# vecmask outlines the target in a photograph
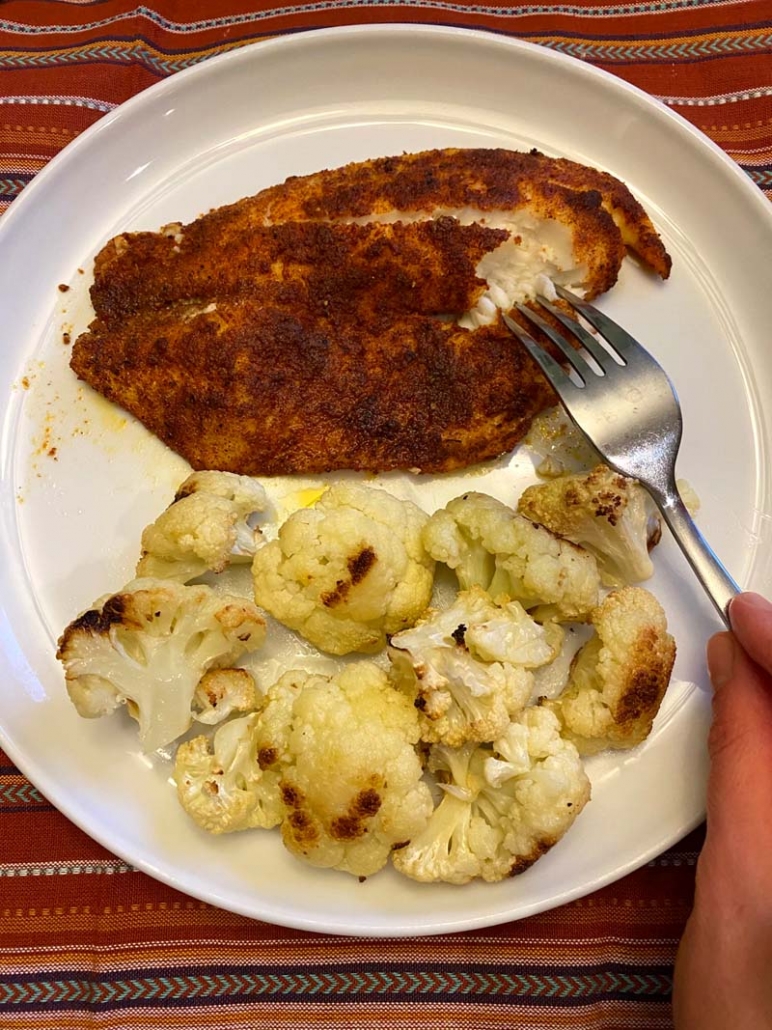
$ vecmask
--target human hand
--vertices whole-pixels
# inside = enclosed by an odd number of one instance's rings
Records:
[[[697,866],[694,906],[681,942],[676,963],[673,1006],[676,1030],[765,1030],[772,1027],[772,604],[756,594],[740,594],[730,605],[731,633],[716,634],[708,643],[708,667],[714,688],[713,721],[709,737],[710,771],[708,785],[706,841]]]

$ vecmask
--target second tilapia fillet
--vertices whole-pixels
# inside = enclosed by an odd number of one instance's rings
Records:
[[[253,226],[296,221],[360,221],[426,219],[450,214],[464,223],[473,221],[527,235],[542,228],[538,223],[550,222],[553,236],[563,228],[567,233],[576,263],[584,266],[588,296],[596,296],[613,286],[626,246],[663,279],[668,277],[672,262],[646,211],[623,182],[608,173],[568,159],[548,157],[536,150],[525,152],[495,148],[445,148],[363,161],[290,179],[205,215],[207,231],[223,239],[243,234]]]

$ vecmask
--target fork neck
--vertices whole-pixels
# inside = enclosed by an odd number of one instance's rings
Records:
[[[670,490],[660,498],[652,493],[665,521],[689,563],[725,624],[729,627],[728,607],[732,599],[740,592],[740,588],[720,561],[699,530],[682,500],[674,481]]]

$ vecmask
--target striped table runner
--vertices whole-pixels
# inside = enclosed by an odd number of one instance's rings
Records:
[[[195,1027],[510,1028],[669,1028],[672,963],[689,908],[703,831],[696,832],[648,866],[585,899],[518,923],[445,937],[398,939],[333,938],[270,926],[212,908],[159,884],[108,853],[61,816],[0,751],[0,1024],[5,1027],[191,1030]],[[280,33],[354,23],[409,21],[475,27],[511,34],[595,64],[637,85],[679,112],[721,146],[772,199],[772,4],[767,0],[646,0],[503,3],[361,0],[273,3],[238,0],[160,0],[139,6],[124,0],[3,0],[0,8],[0,212],[53,156],[105,113],[158,80],[219,53]]]

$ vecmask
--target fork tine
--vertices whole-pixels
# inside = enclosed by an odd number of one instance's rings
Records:
[[[630,360],[641,351],[641,346],[628,332],[602,312],[586,301],[555,283],[555,290],[561,298],[565,300],[578,312],[601,334],[611,347],[626,362]]]
[[[605,347],[590,333],[575,320],[571,318],[541,295],[537,299],[541,305],[549,311],[582,345],[606,374],[618,367],[618,363]]]
[[[560,365],[547,351],[528,335],[523,328],[508,315],[502,311],[501,316],[506,325],[526,348],[531,356],[541,368],[546,377],[552,384],[558,393],[562,392],[566,385],[570,385],[571,381],[565,371]]]
[[[556,345],[567,361],[577,373],[585,385],[588,381],[588,377],[596,374],[581,354],[560,334],[539,315],[534,311],[520,304],[516,304],[517,309],[531,322],[536,326]]]

